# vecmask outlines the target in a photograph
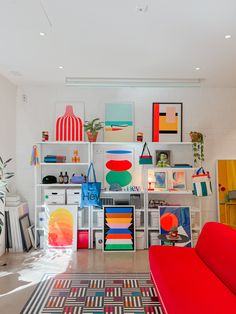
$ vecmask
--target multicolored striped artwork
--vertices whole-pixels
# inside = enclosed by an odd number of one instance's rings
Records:
[[[46,230],[47,234],[47,248],[70,248],[76,250],[77,245],[77,206],[67,206],[57,205],[59,206],[52,205],[48,205],[45,209],[47,218],[47,226]]]
[[[134,206],[104,206],[104,251],[135,251],[135,239],[134,216]]]
[[[83,122],[81,117],[76,115],[73,108],[77,106],[73,105],[66,105],[66,111],[64,115],[57,117],[56,124],[56,130],[55,134],[56,138],[56,141],[82,141],[83,139]]]
[[[117,184],[122,188],[127,186],[131,184],[132,180],[133,157],[133,151],[131,150],[107,150],[109,151],[105,151],[105,170],[104,175],[105,173],[104,187],[108,188],[113,184]]]
[[[136,273],[130,274],[126,273],[112,274],[108,274],[104,273],[100,274],[82,273],[84,274],[74,273],[63,273],[58,275],[54,274],[46,274],[36,288],[33,294],[20,314],[34,314],[38,313],[47,314],[53,313],[70,314],[130,314],[134,313],[141,314],[163,314],[160,303],[155,290],[149,273]]]
[[[105,120],[104,137],[104,141],[109,142],[132,142],[134,139],[134,122],[133,105],[132,103],[124,104],[118,104],[110,103],[105,105]]]
[[[152,142],[182,142],[182,111],[183,103],[153,103],[152,134]]]

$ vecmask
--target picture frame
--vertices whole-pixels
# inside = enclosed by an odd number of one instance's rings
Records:
[[[19,221],[21,233],[22,239],[23,249],[28,252],[32,247],[32,245],[28,230],[28,229],[31,225],[29,215],[28,213],[19,218]]]
[[[171,174],[171,178],[172,188],[175,190],[186,190],[186,175],[185,171],[179,171],[174,170]]]
[[[160,215],[159,221],[160,229],[160,235],[168,235],[172,228],[177,228],[179,236],[183,235],[187,237],[189,237],[188,238],[187,242],[178,243],[175,243],[175,246],[187,247],[191,247],[192,245],[192,240],[191,217],[191,207],[189,206],[161,206],[159,207]],[[161,241],[161,245],[165,245],[165,242]]]
[[[183,103],[173,102],[154,102],[152,109],[152,142],[182,142],[183,117]]]
[[[166,171],[156,171],[154,172],[155,182],[155,190],[167,190],[168,188],[167,175],[168,175]]]
[[[103,239],[103,252],[135,252],[136,248],[135,227],[135,207],[131,205],[114,205],[112,206],[103,206],[104,214]]]
[[[29,236],[32,244],[32,246],[36,248],[40,245],[40,238],[38,233],[37,231],[37,236],[36,247],[35,246],[35,225],[31,225],[28,229]]]
[[[158,163],[161,159],[161,154],[165,154],[166,156],[166,161],[169,165],[170,167],[171,163],[171,151],[169,150],[157,150],[155,151],[156,159],[156,165],[157,167]]]

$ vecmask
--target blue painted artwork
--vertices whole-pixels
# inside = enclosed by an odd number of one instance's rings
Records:
[[[164,171],[160,172],[155,172],[155,188],[160,189],[167,189],[167,181],[166,174],[167,176],[166,172],[162,172]]]

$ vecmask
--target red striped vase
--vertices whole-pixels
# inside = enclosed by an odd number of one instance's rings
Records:
[[[78,117],[75,116],[73,112],[73,108],[71,105],[67,105],[65,114],[61,117],[58,118],[56,122],[56,141],[82,141],[83,134],[82,125],[82,120]]]

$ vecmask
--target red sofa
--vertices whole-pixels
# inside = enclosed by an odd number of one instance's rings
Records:
[[[191,248],[162,246],[151,246],[149,250],[149,256],[151,276],[162,306],[164,314],[236,314],[236,230],[219,223],[211,222],[204,225],[196,246],[195,248]]]

